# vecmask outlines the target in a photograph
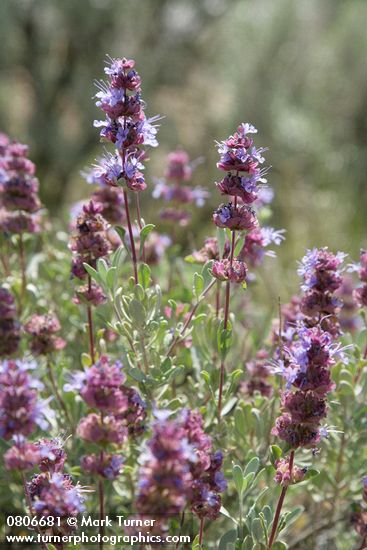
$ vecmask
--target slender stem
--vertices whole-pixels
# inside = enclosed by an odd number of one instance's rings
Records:
[[[143,227],[141,212],[140,203],[140,197],[139,192],[136,192],[135,194],[136,202],[137,218],[139,229],[141,230]],[[145,264],[146,259],[145,254],[145,246],[144,244],[142,251],[142,260]]]
[[[203,540],[204,522],[204,518],[202,518],[200,519],[199,536],[199,545],[202,546]]]
[[[92,308],[89,304],[87,307],[88,327],[89,341],[89,345],[90,353],[92,364],[96,363],[95,362],[95,357],[94,340],[93,321],[92,312]],[[88,275],[88,289],[90,293],[92,285],[92,284],[90,275]]]
[[[23,236],[21,232],[19,235],[19,261],[21,272],[21,289],[19,309],[21,314],[24,298],[27,284],[26,271],[26,265],[24,245]]]
[[[99,528],[100,538],[99,546],[100,550],[103,550],[103,542],[102,538],[104,534],[103,520],[104,518],[104,483],[102,479],[100,479],[98,484],[99,486],[99,512],[100,524]],[[103,451],[101,451],[101,455],[103,455]]]
[[[219,422],[221,417],[222,405],[223,391],[225,371],[225,364],[224,359],[221,361],[220,372],[220,382],[219,386],[218,407],[218,416]],[[230,281],[227,281],[226,286],[225,304],[224,319],[223,328],[227,331],[229,316],[230,294]],[[235,245],[235,231],[232,231],[232,238],[230,256],[230,267],[232,267]]]
[[[102,478],[99,478],[98,484],[99,502],[99,532],[100,536],[99,549],[103,550],[103,540],[102,540],[104,533],[104,528],[103,524],[104,516],[104,482]],[[104,453],[102,449],[100,452],[100,456],[101,470],[103,467]],[[103,430],[104,417],[101,411],[101,424]]]
[[[216,318],[217,320],[219,316],[220,306],[220,293],[221,285],[219,280],[217,281],[216,294]]]
[[[223,389],[224,383],[225,367],[225,363],[223,359],[220,366],[220,382],[219,386],[218,407],[218,419],[220,420],[222,408]],[[230,290],[230,283],[231,282],[227,281],[226,286],[225,305],[224,322],[223,326],[224,330],[227,330],[229,314]]]
[[[140,201],[139,192],[136,192],[135,195],[136,200],[137,218],[137,219],[140,231],[143,227],[141,214]]]
[[[271,532],[267,547],[267,550],[271,550],[273,543],[274,543],[278,527],[281,512],[284,500],[287,490],[288,486],[282,487],[282,490],[278,502],[275,514]],[[292,473],[294,458],[294,451],[292,450],[290,454],[289,466],[290,478],[292,480]]]
[[[64,412],[67,420],[70,426],[70,428],[72,432],[74,431],[73,427],[73,423],[70,417],[68,410],[64,401],[59,391],[55,380],[53,370],[49,359],[47,356],[47,370],[50,380],[52,388],[54,392],[56,398],[60,406]]]
[[[185,510],[184,510],[181,515],[180,528],[179,533],[179,537],[181,537],[182,532],[185,519]],[[180,542],[178,541],[176,544],[175,550],[178,550]]]
[[[200,304],[210,290],[214,285],[217,279],[213,279],[209,285],[204,290],[199,299],[193,307],[184,325],[179,334],[175,337],[170,345],[166,354],[166,358],[170,355],[177,343],[182,339],[198,308]]]
[[[127,221],[129,237],[130,241],[132,258],[133,264],[134,276],[135,284],[138,284],[137,266],[137,262],[136,251],[131,221],[128,200],[128,196],[125,187],[123,190],[125,209]],[[122,161],[122,172],[125,176],[125,170],[126,150],[124,146],[120,152],[120,154]],[[123,118],[123,126],[125,130],[126,128],[127,120],[125,115]],[[124,89],[124,100],[126,104],[127,98],[127,93]]]
[[[345,431],[342,432],[340,446],[337,461],[337,467],[335,476],[335,480],[337,484],[340,482],[341,478],[342,468],[344,460],[344,453],[346,442],[346,436]]]
[[[132,227],[127,193],[126,188],[123,191],[124,196],[124,200],[126,215],[128,230],[131,248],[131,252],[133,265],[134,275],[135,284],[138,284],[138,280],[137,261],[136,251],[134,239]]]
[[[4,252],[2,251],[0,255],[0,258],[5,276],[8,277],[11,273],[8,261],[8,254],[6,250]],[[7,248],[5,245],[4,248]]]
[[[359,378],[362,373],[365,366],[362,362],[362,365],[359,365],[359,366],[354,377],[354,383],[358,382]],[[366,344],[363,355],[363,360],[366,360],[367,358],[367,344]]]

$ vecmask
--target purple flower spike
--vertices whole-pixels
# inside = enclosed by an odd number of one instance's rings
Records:
[[[38,179],[34,176],[35,172],[35,165],[27,158],[28,152],[28,147],[15,141],[11,142],[8,137],[4,135],[0,149],[0,227],[4,232],[17,234],[26,233],[35,233],[40,231],[40,218],[38,213],[42,206],[38,196],[39,184]]]
[[[106,117],[104,121],[95,121],[93,126],[101,128],[100,135],[102,140],[112,142],[117,148],[116,156],[108,154],[86,176],[88,182],[112,186],[120,186],[124,184],[133,191],[144,191],[146,185],[142,171],[144,167],[142,162],[145,157],[142,147],[154,147],[158,145],[157,137],[159,116],[147,118],[144,111],[145,105],[141,98],[140,77],[134,68],[134,60],[108,58],[108,66],[104,69],[109,81],[97,81],[96,105],[103,111]]]
[[[47,401],[38,398],[38,390],[43,390],[43,385],[31,377],[28,371],[35,367],[34,363],[18,360],[9,360],[0,364],[0,436],[7,440],[11,439],[12,436],[20,434],[28,436],[35,430],[37,426],[45,430],[49,425],[47,419],[53,416]]]

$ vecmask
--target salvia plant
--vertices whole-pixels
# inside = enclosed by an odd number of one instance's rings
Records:
[[[65,542],[45,543],[42,535],[71,536],[78,531],[77,524],[67,520],[85,514],[98,516],[99,549],[110,547],[104,517],[118,515],[142,520],[111,531],[117,535],[135,537],[135,548],[155,547],[156,543],[139,537],[176,535],[175,548],[234,550],[265,550],[367,547],[367,485],[366,480],[367,406],[365,401],[367,354],[366,319],[367,295],[367,252],[363,249],[358,262],[325,246],[299,252],[299,292],[283,301],[271,294],[267,314],[257,305],[257,288],[268,286],[262,266],[264,262],[276,262],[276,250],[285,238],[285,231],[269,226],[273,193],[267,181],[271,170],[255,126],[242,122],[226,140],[216,142],[221,179],[213,185],[197,180],[195,169],[204,159],[192,160],[182,147],[173,148],[159,174],[148,177],[145,170],[152,148],[156,148],[159,116],[148,118],[140,77],[132,60],[107,58],[105,80],[96,80],[96,105],[104,116],[95,122],[105,149],[92,167],[81,174],[92,187],[89,198],[73,206],[67,233],[53,226],[39,199],[35,165],[28,157],[28,147],[0,134],[0,254],[2,273],[0,292],[0,369],[1,505],[6,514],[26,514],[33,519],[58,518],[58,522],[35,522],[27,528],[39,535],[43,550],[76,547]],[[192,250],[188,253],[180,240],[210,196],[217,202],[211,231],[202,241],[192,233]],[[156,226],[146,221],[141,207],[149,201],[154,205]]]

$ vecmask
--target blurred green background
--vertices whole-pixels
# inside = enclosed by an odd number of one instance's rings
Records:
[[[92,120],[101,117],[92,98],[95,92],[93,78],[103,78],[104,55],[134,57],[143,81],[143,96],[148,104],[147,114],[165,114],[159,135],[161,147],[152,151],[146,179],[163,174],[166,153],[180,143],[194,157],[203,156],[206,162],[196,171],[195,182],[213,189],[211,201],[194,219],[193,231],[199,244],[203,236],[212,232],[211,211],[221,200],[213,184],[221,176],[215,166],[217,158],[214,139],[224,139],[242,121],[251,121],[259,130],[257,144],[271,147],[267,157],[273,167],[269,180],[275,191],[273,225],[287,229],[287,242],[283,245],[278,266],[294,271],[294,261],[302,256],[306,247],[324,245],[348,251],[355,259],[360,247],[367,245],[366,211],[367,81],[365,60],[367,49],[367,0],[0,0],[0,27],[1,33],[0,128],[14,137],[30,144],[32,159],[37,163],[43,201],[55,217],[62,217],[72,202],[91,192],[78,173],[102,151]],[[143,198],[145,213],[152,209],[152,200],[148,189]]]

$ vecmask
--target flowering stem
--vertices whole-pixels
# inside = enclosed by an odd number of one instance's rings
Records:
[[[104,512],[104,484],[102,479],[100,479],[99,482],[99,512],[100,524],[99,528],[100,538],[99,546],[100,550],[103,550],[103,540],[104,530],[103,526]],[[101,462],[103,459],[103,451],[101,451]]]
[[[22,311],[22,307],[25,293],[27,284],[26,273],[26,269],[25,254],[24,247],[23,236],[20,232],[19,239],[19,261],[21,272],[21,277],[22,281],[21,286],[20,303],[19,308],[20,312]]]
[[[134,275],[135,284],[138,284],[137,260],[134,238],[131,223],[130,212],[128,202],[128,198],[126,188],[123,191],[124,196],[124,200],[126,215],[128,230],[131,248],[131,252],[133,265]]]
[[[137,191],[135,194],[136,201],[137,217],[137,219],[140,231],[141,230],[143,226],[142,223],[141,211],[140,206],[140,201],[139,194]]]
[[[64,401],[58,389],[54,376],[52,367],[49,359],[47,356],[47,370],[50,380],[52,388],[54,392],[56,398],[60,406],[64,412],[67,420],[71,428],[71,431],[74,431],[71,418],[70,418],[68,410]]]
[[[275,514],[271,532],[269,540],[267,546],[266,550],[271,550],[273,544],[275,539],[278,527],[281,512],[284,500],[287,490],[288,486],[282,487],[282,490],[278,502]],[[293,449],[290,454],[289,466],[290,480],[292,477],[292,473],[294,458],[294,453]]]
[[[222,401],[224,380],[225,370],[225,364],[224,359],[222,359],[220,369],[220,382],[219,386],[218,409],[218,418],[220,422],[222,406]],[[227,331],[229,315],[230,293],[230,281],[227,281],[226,286],[225,305],[224,318],[223,329]],[[230,257],[230,267],[232,267],[235,245],[235,231],[232,231],[232,239]]]
[[[220,281],[217,281],[216,296],[216,318],[217,320],[219,316],[220,304],[220,290],[221,288]]]
[[[90,305],[88,305],[87,308],[88,325],[89,341],[89,345],[90,353],[92,364],[96,363],[95,362],[94,338],[93,326],[92,309]],[[88,290],[90,294],[91,290],[92,284],[90,275],[88,275]]]
[[[213,279],[209,285],[204,290],[196,303],[190,313],[180,333],[173,340],[167,351],[166,356],[167,357],[169,356],[178,342],[182,339],[200,304],[205,297],[209,291],[214,285],[217,279]]]
[[[363,370],[365,366],[364,363],[363,363],[358,366],[358,367],[354,377],[354,383],[357,383]],[[363,360],[366,360],[367,358],[367,344],[366,344],[363,355]]]
[[[184,523],[185,519],[185,510],[184,510],[181,515],[180,525],[179,536],[180,537],[182,533]],[[179,540],[176,545],[175,550],[178,550],[179,546]]]
[[[99,501],[99,532],[100,536],[99,549],[103,550],[103,541],[104,529],[103,525],[104,513],[104,483],[102,478],[100,478],[98,483]],[[100,451],[100,456],[101,470],[103,469],[103,465],[104,455],[103,450]],[[101,426],[103,431],[104,416],[101,410]]]
[[[8,277],[11,273],[8,260],[9,252],[8,248],[7,241],[4,240],[1,244],[1,251],[0,258],[4,273],[5,277]]]
[[[203,540],[204,522],[204,518],[201,518],[200,520],[199,537],[199,545],[202,546]]]
[[[137,217],[139,229],[140,231],[143,227],[141,213],[140,205],[140,201],[139,192],[136,192],[135,195],[136,201]],[[145,264],[145,245],[143,246],[142,255],[142,259]]]

